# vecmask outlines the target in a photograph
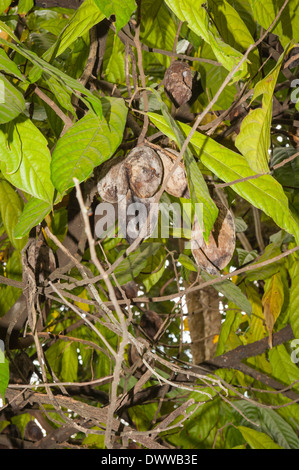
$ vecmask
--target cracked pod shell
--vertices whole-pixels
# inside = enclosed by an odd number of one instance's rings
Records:
[[[142,198],[150,198],[156,193],[162,181],[163,173],[163,166],[159,155],[151,148],[145,145],[142,145],[135,148],[129,153],[124,162],[124,166],[127,176],[130,188],[137,197]]]
[[[196,217],[192,229],[191,247],[192,253],[198,266],[212,275],[218,274],[220,270],[224,269],[230,261],[233,255],[235,247],[235,228],[234,219],[231,213],[222,203],[215,201],[219,211],[218,216],[209,237],[209,244],[207,245],[204,240],[202,230]]]
[[[188,64],[180,61],[174,61],[169,67],[166,71],[164,77],[164,88],[166,93],[177,108],[181,106],[189,101],[192,95],[192,75],[191,70]]]

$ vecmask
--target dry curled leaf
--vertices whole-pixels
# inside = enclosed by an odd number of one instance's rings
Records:
[[[142,198],[150,198],[156,193],[162,181],[163,173],[163,166],[159,155],[151,148],[145,145],[142,145],[135,148],[129,153],[124,162],[124,167],[126,171],[130,188],[137,197]]]
[[[218,216],[209,237],[209,244],[207,245],[204,240],[202,230],[196,217],[192,229],[191,247],[194,258],[197,264],[211,275],[215,275],[227,265],[231,259],[235,248],[235,226],[233,217],[231,213],[222,203],[215,201],[219,211]]]
[[[186,174],[184,169],[180,165],[176,167],[176,168],[168,180],[165,188],[166,192],[176,197],[182,197],[187,187],[187,179]],[[172,160],[166,153],[162,151],[157,151],[160,157],[163,164],[164,170],[164,180],[171,171],[175,163],[175,160]],[[176,158],[179,154],[175,151],[170,149],[166,149],[175,155]]]
[[[111,203],[115,203],[122,199],[126,196],[128,189],[128,184],[126,172],[124,170],[123,162],[119,162],[110,168],[106,175],[98,182],[98,190],[99,194],[104,201]]]
[[[188,102],[192,95],[192,75],[191,70],[188,64],[180,61],[174,61],[169,67],[166,71],[164,77],[164,87],[167,94],[176,107],[179,107]]]

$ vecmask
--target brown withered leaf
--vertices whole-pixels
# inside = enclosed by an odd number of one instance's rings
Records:
[[[188,64],[180,61],[174,61],[169,67],[166,71],[164,77],[164,87],[166,93],[177,108],[181,106],[189,101],[192,95],[192,75],[191,70]]]
[[[209,237],[209,244],[207,245],[204,240],[202,230],[196,217],[192,229],[191,247],[194,258],[199,267],[200,267],[212,275],[218,274],[220,270],[224,269],[231,259],[235,248],[235,226],[233,217],[230,211],[219,201],[215,201],[216,204],[219,210],[218,216]]]

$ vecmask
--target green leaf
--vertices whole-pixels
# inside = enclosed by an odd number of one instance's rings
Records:
[[[19,218],[14,230],[14,237],[17,239],[21,238],[28,234],[32,228],[36,226],[49,214],[52,209],[52,205],[47,202],[32,197],[26,204]]]
[[[173,46],[175,39],[177,27],[173,17],[166,6],[163,0],[157,0],[153,2],[152,0],[143,0],[141,3],[141,17],[142,19],[140,31],[140,38],[142,42],[150,47],[157,48],[165,50],[172,51]],[[158,60],[166,67],[170,66],[170,57],[161,54],[157,54]]]
[[[216,290],[224,295],[227,299],[231,301],[243,311],[250,315],[251,315],[252,311],[252,307],[248,299],[243,293],[240,288],[231,281],[227,280],[212,285]],[[217,278],[217,276],[213,276],[202,270],[201,275],[205,281],[209,281],[209,280]]]
[[[29,10],[30,10],[33,8],[34,4],[33,0],[20,0],[18,3],[18,13],[19,15],[23,14],[27,14]]]
[[[3,174],[8,181],[15,186],[37,198],[52,204],[54,188],[51,182],[50,175],[50,162],[51,158],[46,139],[30,119],[20,118],[14,121],[14,125],[9,135],[9,141],[7,141],[7,136],[6,127],[0,129],[0,149],[1,153],[0,158],[0,167]]]
[[[23,78],[21,73],[16,64],[11,60],[9,58],[3,49],[1,47],[0,52],[0,70],[1,70],[10,74],[11,74],[17,78],[22,81],[24,81],[24,78]]]
[[[116,20],[115,24],[117,33],[124,26],[129,22],[131,16],[136,8],[136,4],[134,0],[93,0],[100,10],[106,17],[108,20],[112,15],[116,15]]]
[[[299,17],[298,4],[297,0],[290,0],[275,25],[271,32],[278,35],[280,42],[284,47],[291,40],[299,41]],[[279,11],[283,4],[283,0],[264,0],[261,2],[258,0],[250,0],[251,8],[255,19],[265,30],[269,27],[275,19]]]
[[[13,0],[0,0],[0,13],[3,13],[10,5],[12,1]]]
[[[242,58],[242,54],[226,43],[222,39],[218,32],[216,27],[209,23],[209,17],[202,3],[191,0],[185,0],[182,2],[179,0],[165,0],[165,2],[169,7],[182,22],[186,21],[190,29],[205,40],[211,47],[218,61],[222,63],[225,68],[230,71],[239,63]],[[235,75],[233,81],[247,75],[247,62],[244,62],[239,70]]]
[[[2,397],[3,401],[5,401],[5,394],[9,381],[9,365],[8,361],[4,356],[4,352],[2,347],[0,347],[0,394]]]
[[[145,279],[143,279],[143,283],[146,289],[146,292],[149,292],[152,287],[158,282],[165,272],[165,251],[164,247],[161,247],[156,254],[149,258],[145,270],[145,272],[150,274],[145,276]]]
[[[251,403],[245,401],[236,401],[235,406],[243,412],[243,414],[259,426],[257,429],[242,417],[240,424],[248,426],[265,433],[271,437],[278,445],[285,449],[292,449],[290,448],[299,449],[299,440],[295,432],[289,424],[274,410],[267,408],[261,408]]]
[[[216,354],[217,356],[222,354],[231,348],[228,340],[232,332],[234,334],[236,330],[240,324],[243,318],[243,316],[240,311],[238,311],[235,309],[229,309],[226,314],[225,320],[222,324],[218,342],[217,345],[217,349]]]
[[[61,366],[61,380],[68,382],[73,382],[77,380],[78,374],[78,358],[77,347],[76,343],[68,342],[64,342],[64,349],[62,353]]]
[[[85,34],[92,27],[96,24],[100,23],[104,18],[104,14],[100,12],[96,5],[94,0],[85,0],[75,12],[67,26],[63,30],[57,41],[51,48],[44,56],[45,59],[50,58],[54,52],[56,57],[60,55],[79,37]]]
[[[220,34],[225,42],[229,44],[235,49],[241,52],[245,52],[252,43],[253,45],[255,41],[245,23],[235,8],[226,0],[209,0],[209,10]],[[249,54],[249,60],[251,63],[249,66],[252,76],[258,71],[260,65],[259,54],[258,50],[256,49]]]
[[[291,279],[290,295],[289,304],[289,314],[291,326],[294,333],[295,338],[299,338],[299,261],[295,258],[289,270],[289,274]]]
[[[114,83],[125,83],[125,47],[118,37],[111,30],[108,35],[106,45],[104,58],[103,62],[103,66],[104,76],[107,81]]]
[[[190,257],[182,253],[179,257],[178,260],[179,263],[190,271],[197,272],[198,272],[198,267]]]
[[[127,109],[123,100],[118,98],[107,98],[102,98],[103,112],[102,120],[91,112],[87,113],[84,117],[68,130],[58,142],[52,155],[51,170],[53,184],[56,188],[61,193],[74,186],[73,178],[78,178],[80,182],[86,179],[92,173],[93,169],[111,157],[122,141],[124,129],[126,123]]]
[[[130,281],[135,279],[140,272],[144,270],[148,262],[148,258],[156,254],[161,247],[161,243],[154,243],[145,243],[140,246],[141,247],[128,257],[124,259],[114,271],[114,273],[120,285],[123,285]]]
[[[288,200],[280,184],[271,175],[264,175],[260,177],[240,182],[232,185],[232,189],[243,198],[272,218],[277,225],[296,237],[297,243],[299,243],[299,228],[289,208]],[[221,179],[228,183],[241,179],[256,175],[250,167],[245,158],[241,155],[227,148],[210,138],[196,131],[191,140],[191,144],[199,151],[198,155],[204,165],[214,173]],[[151,120],[163,133],[173,140],[177,140],[175,134],[162,116],[154,113],[148,113]],[[187,136],[191,129],[187,124],[179,123],[182,130]]]
[[[289,352],[284,345],[279,345],[269,351],[269,355],[270,363],[272,367],[273,375],[276,378],[281,382],[287,385],[292,383],[298,380],[299,372],[298,366],[292,362],[291,356]],[[299,391],[299,385],[298,383],[293,386],[294,390]]]
[[[22,93],[13,86],[10,82],[4,75],[0,73],[0,124],[3,124],[13,120],[15,118],[25,109],[25,101]]]
[[[244,426],[238,426],[238,428],[245,440],[250,446],[253,449],[281,449],[283,448],[278,445],[266,434]]]
[[[240,131],[235,141],[236,146],[246,159],[252,169],[258,173],[267,172],[269,171],[268,161],[269,162],[270,135],[272,115],[272,109],[273,95],[284,56],[283,53],[276,65],[266,77],[255,85],[252,101],[261,95],[263,96],[262,103],[262,107],[251,110],[247,116],[243,119]]]
[[[16,249],[21,250],[24,246],[27,240],[16,240],[14,234],[14,230],[18,220],[22,212],[23,208],[23,202],[19,195],[11,185],[6,181],[0,178],[0,211],[2,220],[7,234],[11,242]]]
[[[28,79],[33,83],[38,80],[39,80],[43,72],[48,75],[53,77],[65,87],[77,96],[79,96],[81,100],[89,109],[93,109],[96,114],[102,117],[101,100],[87,89],[77,80],[69,76],[40,57],[32,51],[25,48],[7,27],[4,23],[0,21],[0,29],[2,29],[10,31],[10,36],[15,40],[16,44],[7,41],[0,36],[0,43],[14,50],[35,65],[29,72]]]
[[[264,294],[262,300],[263,310],[266,326],[269,333],[269,344],[272,349],[272,333],[274,325],[277,319],[280,314],[283,304],[284,300],[284,290],[280,271],[273,275],[270,279],[266,281],[264,289]]]

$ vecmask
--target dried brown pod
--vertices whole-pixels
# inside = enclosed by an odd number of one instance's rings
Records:
[[[24,431],[24,437],[27,441],[28,440],[36,442],[42,439],[43,438],[43,434],[40,428],[35,422],[31,420],[27,424]]]
[[[149,338],[154,339],[155,336],[159,330],[163,323],[162,319],[161,318],[156,312],[150,310],[146,310],[143,314],[140,320],[140,326],[145,333],[146,333]]]
[[[211,275],[215,275],[227,265],[231,259],[235,248],[235,226],[233,217],[231,213],[223,204],[216,200],[215,202],[219,210],[218,216],[209,237],[209,245],[206,244],[203,238],[203,232],[196,217],[192,229],[191,247],[194,258],[197,264]]]
[[[10,364],[10,384],[20,384],[29,383],[29,382],[34,371],[34,366],[32,361],[28,355],[24,351],[20,351],[22,352],[16,356]]]
[[[174,171],[168,180],[165,188],[166,192],[176,197],[182,197],[187,187],[187,179],[186,174],[184,169],[179,165]],[[164,170],[164,180],[171,171],[176,160],[172,160],[166,153],[162,151],[157,151],[160,157],[163,164]],[[171,149],[166,149],[177,157],[179,153]]]
[[[126,171],[130,188],[137,197],[142,198],[150,198],[156,193],[162,181],[163,173],[163,166],[159,155],[151,148],[145,145],[142,145],[135,148],[129,153],[124,162],[124,167]]]
[[[99,181],[97,186],[99,194],[104,201],[111,203],[115,203],[124,198],[127,193],[128,189],[128,184],[127,177],[126,173],[124,169],[123,161],[122,161],[112,166],[105,176]]]
[[[154,198],[140,199],[130,190],[129,190],[125,198],[119,202],[119,217],[118,222],[120,230],[122,234],[130,244],[138,237],[147,238],[151,236],[158,222],[159,210],[159,206],[154,202]]]
[[[126,285],[121,286],[121,288],[124,292],[127,298],[130,299],[136,298],[138,293],[138,285],[134,282],[136,281],[131,281],[125,284]],[[117,300],[122,300],[123,298],[122,294],[120,289],[116,287],[115,290]]]
[[[174,61],[169,67],[166,71],[164,77],[164,87],[167,94],[176,107],[180,107],[181,106],[189,101],[192,95],[192,75],[191,70],[188,64],[180,61]]]

